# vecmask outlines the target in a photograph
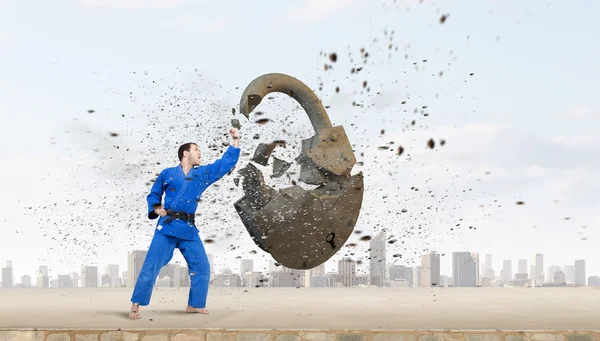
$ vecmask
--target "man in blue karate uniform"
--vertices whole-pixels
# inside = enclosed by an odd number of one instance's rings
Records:
[[[233,169],[239,158],[239,134],[237,128],[231,128],[229,132],[233,140],[221,158],[210,164],[200,167],[201,153],[196,143],[184,143],[178,150],[180,165],[164,169],[156,179],[147,198],[149,219],[159,218],[150,246],[135,286],[131,300],[132,304],[129,317],[133,319],[140,319],[139,306],[145,306],[149,304],[153,288],[159,272],[172,258],[175,247],[180,250],[188,265],[191,284],[186,312],[208,314],[210,313],[205,309],[210,276],[209,262],[197,228],[194,221],[195,213],[202,193],[211,185]],[[166,196],[162,205],[163,194]]]

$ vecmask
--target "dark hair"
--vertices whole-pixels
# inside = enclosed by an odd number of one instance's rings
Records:
[[[180,146],[178,152],[178,157],[180,161],[182,160],[184,151],[190,151],[192,145],[197,145],[191,141]]]

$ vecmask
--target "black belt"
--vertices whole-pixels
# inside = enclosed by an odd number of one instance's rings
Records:
[[[176,212],[171,210],[167,210],[167,215],[170,217],[166,219],[164,223],[167,224],[171,222],[172,220],[179,219],[186,221],[191,221],[189,222],[195,223],[195,214],[188,214],[185,212]]]

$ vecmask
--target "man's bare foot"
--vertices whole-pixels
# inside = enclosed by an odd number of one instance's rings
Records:
[[[202,308],[195,308],[188,305],[186,309],[186,312],[191,313],[197,313],[209,315],[210,314],[206,309]]]
[[[130,310],[129,317],[131,319],[140,319],[141,317],[141,315],[139,313],[139,305],[133,304]]]

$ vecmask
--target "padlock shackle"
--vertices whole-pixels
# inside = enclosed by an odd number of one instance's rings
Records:
[[[250,82],[242,94],[240,104],[240,112],[249,119],[249,114],[258,106],[264,97],[270,93],[275,92],[285,93],[296,100],[304,109],[308,116],[316,133],[321,129],[333,127],[321,102],[317,96],[309,87],[299,80],[293,77],[279,73],[271,73],[262,75]]]

